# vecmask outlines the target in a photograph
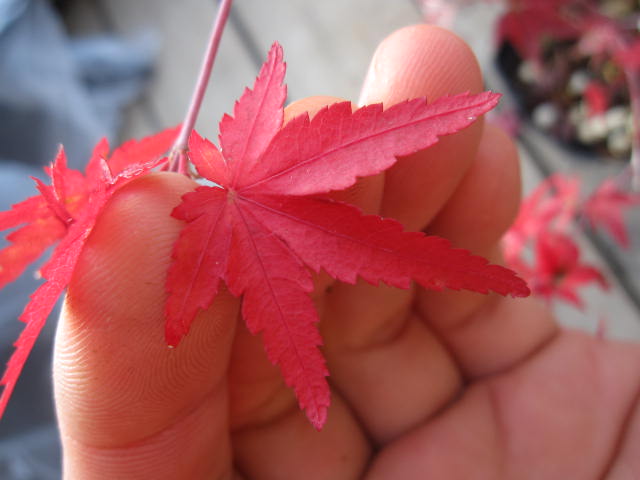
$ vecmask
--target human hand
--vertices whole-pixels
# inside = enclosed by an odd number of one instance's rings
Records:
[[[182,225],[168,214],[194,183],[183,176],[163,173],[147,176],[128,185],[114,197],[91,234],[69,289],[57,335],[54,368],[57,407],[63,444],[66,479],[320,478],[435,479],[631,479],[640,477],[640,347],[595,339],[579,333],[559,331],[546,309],[532,299],[514,299],[463,292],[436,292],[341,284],[320,276],[314,298],[318,307],[333,393],[328,421],[320,434],[310,426],[276,368],[267,361],[259,338],[251,336],[238,319],[239,301],[223,291],[208,311],[200,313],[189,334],[176,349],[168,349],[163,338],[164,285],[171,249]],[[448,237],[456,245],[499,262],[497,243],[516,213],[520,191],[517,153],[511,141],[497,129],[479,122],[423,152],[404,159],[383,175],[362,180],[353,188],[335,195],[367,211],[399,219],[408,228]],[[447,93],[482,90],[480,71],[468,47],[453,35],[434,27],[420,26],[400,30],[385,41],[376,54],[363,90],[362,103],[391,103],[425,94],[430,100]],[[288,107],[286,115],[315,110],[333,99],[312,97]]]

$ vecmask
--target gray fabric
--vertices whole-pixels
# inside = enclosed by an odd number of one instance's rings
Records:
[[[23,14],[25,9],[27,6],[27,1],[23,0],[0,0],[0,34],[19,17]]]
[[[71,165],[80,166],[91,147],[105,132],[103,122],[95,115],[87,90],[83,86],[60,21],[46,2],[42,0],[25,1],[27,5],[23,15],[6,28],[0,37],[0,158],[42,166],[50,162],[60,143],[64,143]]]
[[[6,210],[12,204],[37,193],[30,175],[43,177],[42,166],[51,162],[60,142],[64,144],[71,167],[83,168],[96,141],[104,135],[113,140],[119,127],[122,108],[138,96],[148,76],[157,43],[151,35],[127,43],[111,35],[71,40],[67,36],[56,13],[45,0],[0,0],[0,210]],[[53,312],[26,365],[0,426],[0,480],[46,480],[60,478],[60,450],[52,399],[51,376],[51,354],[57,312]],[[35,265],[16,282],[6,287],[0,294],[0,369],[14,350],[12,345],[24,326],[17,320],[30,294],[40,282],[35,279]],[[0,248],[7,243],[0,240]]]

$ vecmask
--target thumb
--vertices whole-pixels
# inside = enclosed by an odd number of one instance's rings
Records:
[[[193,182],[178,174],[157,173],[136,180],[115,194],[102,213],[87,242],[70,284],[56,338],[54,365],[55,397],[63,443],[65,475],[69,478],[220,478],[231,471],[231,455],[228,435],[226,374],[237,310],[237,300],[222,292],[212,308],[199,314],[190,333],[176,349],[169,349],[164,340],[165,278],[172,248],[182,224],[169,216],[182,195],[195,187]]]

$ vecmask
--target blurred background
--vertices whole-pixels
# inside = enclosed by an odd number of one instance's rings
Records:
[[[217,122],[256,75],[271,43],[276,40],[284,46],[290,101],[309,95],[328,95],[357,100],[362,79],[377,44],[392,31],[405,25],[428,22],[451,28],[468,41],[476,53],[484,71],[487,87],[505,94],[500,110],[490,118],[516,136],[520,147],[525,195],[538,191],[504,243],[508,261],[527,278],[538,295],[553,307],[561,322],[613,338],[640,339],[640,197],[630,189],[634,176],[630,163],[637,137],[640,48],[636,49],[639,7],[636,0],[360,0],[311,2],[307,0],[235,0],[197,127],[208,138],[217,138]],[[72,166],[82,169],[95,142],[105,135],[113,145],[181,123],[191,94],[216,7],[216,0],[65,0],[0,0],[0,210],[36,192],[28,175],[42,176],[42,167],[51,161],[60,143],[64,144]],[[0,479],[60,479],[59,450],[51,399],[50,374],[51,343],[56,322],[50,321],[25,369],[0,427]],[[17,318],[36,284],[34,268],[0,295],[0,362],[5,362],[22,327]]]

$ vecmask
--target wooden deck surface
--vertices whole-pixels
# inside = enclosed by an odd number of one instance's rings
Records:
[[[229,111],[245,86],[251,84],[271,43],[276,40],[283,45],[288,66],[287,79],[290,100],[310,95],[328,95],[357,100],[361,81],[378,42],[398,27],[421,22],[422,17],[414,1],[406,0],[326,0],[318,3],[305,0],[236,0],[227,30],[222,41],[212,80],[197,127],[201,133],[214,139],[217,135],[217,123],[222,114]],[[80,0],[71,12],[69,22],[78,33],[116,32],[129,37],[149,30],[160,37],[161,48],[154,80],[144,98],[129,110],[122,139],[147,135],[160,128],[177,124],[182,120],[199,67],[215,10],[215,0]],[[588,238],[580,238],[587,260],[609,272],[613,282],[612,289],[606,293],[594,288],[585,290],[586,314],[558,304],[556,311],[562,322],[594,330],[600,318],[606,318],[608,336],[640,339],[640,319],[637,302],[623,281],[616,279],[616,274]],[[495,78],[490,65],[490,19],[495,12],[485,6],[460,16],[455,29],[475,47],[481,62],[487,68],[489,84]],[[540,159],[532,158],[532,152],[522,148],[522,161],[525,189],[537,184],[541,178]],[[638,261],[638,268],[632,269],[632,275],[640,276],[640,241],[636,240],[632,261]],[[587,173],[589,180],[605,175],[602,171]],[[552,169],[562,168],[548,159]]]

